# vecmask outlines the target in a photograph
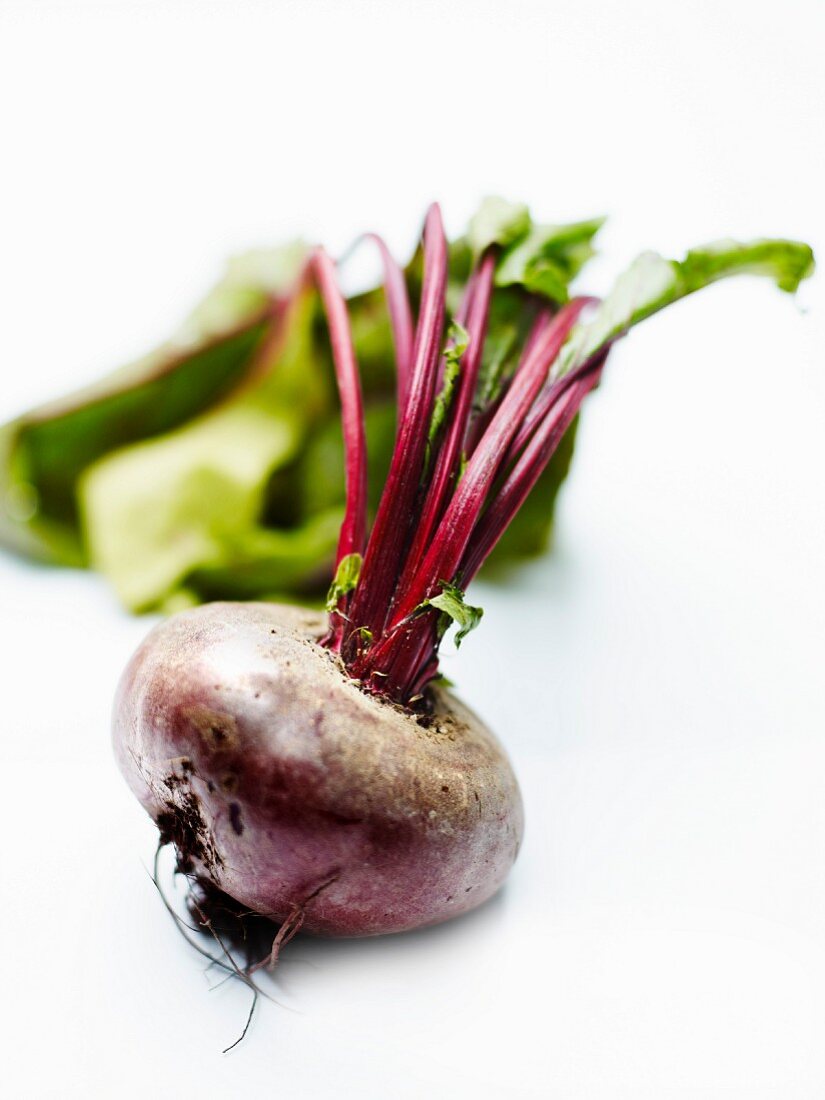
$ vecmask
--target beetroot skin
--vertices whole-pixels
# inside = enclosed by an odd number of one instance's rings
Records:
[[[344,671],[338,657],[316,643],[325,628],[321,615],[277,605],[216,603],[179,614],[154,629],[126,667],[116,696],[113,730],[117,759],[129,785],[160,828],[162,838],[175,843],[181,868],[279,923],[300,911],[304,930],[327,935],[359,936],[401,931],[446,920],[480,905],[502,884],[517,854],[523,831],[522,803],[516,779],[500,744],[475,715],[443,688],[432,687],[433,713],[423,718],[363,691]]]

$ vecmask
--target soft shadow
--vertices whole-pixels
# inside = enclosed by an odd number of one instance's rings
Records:
[[[507,903],[507,888],[505,887],[474,910],[438,924],[405,932],[358,938],[330,938],[304,934],[297,936],[279,959],[278,980],[293,965],[297,967],[308,965],[316,969],[325,969],[336,964],[339,958],[349,962],[355,957],[375,957],[377,953],[387,952],[413,954],[464,941],[469,933],[488,927],[493,928],[501,922]]]

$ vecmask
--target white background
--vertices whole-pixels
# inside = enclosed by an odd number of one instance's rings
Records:
[[[825,708],[823,697],[825,378],[821,275],[793,302],[754,279],[716,287],[644,325],[618,352],[584,419],[574,470],[560,506],[556,554],[519,572],[507,589],[478,588],[486,620],[446,671],[506,740],[523,783],[529,819],[525,849],[504,894],[473,916],[434,931],[369,942],[296,941],[285,955],[275,992],[290,1010],[265,1004],[242,1048],[221,1056],[243,1022],[247,992],[231,985],[209,994],[200,962],[177,938],[145,872],[154,835],[109,758],[108,707],[118,672],[149,624],[125,616],[97,577],[38,569],[0,557],[2,897],[2,1072],[7,1097],[492,1097],[817,1099],[825,1095]],[[301,232],[341,249],[362,228],[380,229],[403,254],[414,241],[427,201],[437,197],[454,232],[485,192],[526,199],[545,220],[611,214],[593,284],[598,291],[641,246],[673,251],[723,235],[799,235],[825,254],[824,7],[821,2],[461,2],[49,3],[5,1],[0,8],[2,380],[0,418],[98,375],[163,338],[216,276],[227,253]]]

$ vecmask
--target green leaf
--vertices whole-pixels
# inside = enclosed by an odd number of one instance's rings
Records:
[[[496,270],[495,282],[497,286],[521,285],[527,290],[559,302],[567,301],[568,285],[594,253],[592,241],[604,222],[604,218],[597,218],[566,225],[534,225],[527,236],[510,247],[503,256]]]
[[[276,502],[275,518],[282,514],[286,520],[296,522],[319,512],[345,503],[345,483],[342,459],[343,449],[342,429],[337,407],[315,426],[294,466],[287,467],[277,474],[270,484],[282,498]],[[375,396],[365,407],[365,422],[368,445],[368,488],[369,506],[373,513],[377,507],[389,467],[395,443],[396,408],[394,394]]]
[[[243,319],[265,307],[272,298],[283,295],[293,287],[307,258],[308,246],[302,241],[296,240],[276,247],[251,250],[229,258],[221,280],[194,309],[184,323],[174,339],[179,343],[190,342],[194,344],[223,333]]]
[[[505,247],[522,237],[530,230],[531,222],[528,206],[520,203],[512,203],[500,197],[486,197],[469,223],[467,238],[473,253],[478,256],[487,248],[494,244]]]
[[[330,612],[336,609],[341,598],[356,588],[359,578],[363,560],[360,553],[351,553],[341,559],[336,570],[335,576],[328,592],[326,603],[326,610]]]
[[[813,274],[815,267],[812,249],[805,243],[787,240],[765,239],[742,244],[728,238],[691,250],[678,266],[685,294],[729,275],[745,273],[769,277],[775,281],[780,289],[788,293],[795,293],[802,281]]]
[[[236,534],[225,534],[216,556],[201,563],[185,577],[183,584],[195,602],[218,599],[255,599],[276,597],[281,600],[306,599],[308,594],[314,594],[328,579],[337,544],[344,509],[335,508],[314,515],[304,522],[287,529],[276,529],[254,526]]]
[[[455,362],[461,359],[469,345],[470,337],[468,332],[461,323],[454,319],[449,326],[444,354],[446,360]]]
[[[307,252],[304,245],[297,243],[231,260],[223,280],[194,311],[173,338],[153,352],[86,388],[27,413],[0,430],[0,542],[20,552],[64,564],[83,564],[86,556],[79,524],[76,489],[81,472],[106,454],[127,444],[157,436],[176,428],[228,396],[245,378],[270,327],[267,309],[271,294],[284,292],[293,282]]]
[[[470,631],[477,627],[483,616],[483,609],[466,604],[464,592],[457,586],[441,580],[441,592],[435,596],[423,601],[417,610],[422,611],[433,608],[439,611],[447,620],[451,620],[458,628],[455,637],[456,648],[460,647],[461,643]]]
[[[807,244],[786,240],[759,240],[745,244],[727,240],[710,244],[690,251],[682,261],[667,260],[655,252],[642,253],[618,280],[591,320],[575,327],[562,352],[555,374],[559,376],[583,363],[611,341],[627,332],[632,326],[679,299],[725,277],[741,274],[769,276],[784,291],[794,293],[802,280],[810,276],[814,269],[813,252]]]
[[[482,351],[482,359],[474,404],[475,412],[483,412],[500,394],[502,385],[515,371],[521,351],[534,319],[534,313],[520,286],[496,289],[490,305],[487,336]]]
[[[315,294],[307,290],[295,299],[279,336],[258,360],[256,376],[233,400],[160,437],[123,448],[89,466],[78,483],[84,537],[92,564],[108,577],[123,603],[134,610],[145,610],[166,600],[187,576],[204,564],[224,561],[241,538],[262,526],[272,476],[296,458],[311,420],[334,407],[328,367],[314,341]]]
[[[428,461],[431,449],[437,439],[445,420],[454,396],[456,386],[460,372],[461,359],[467,349],[470,337],[466,329],[458,322],[453,320],[449,328],[444,353],[445,366],[442,386],[435,400],[428,433],[427,453]]]
[[[109,579],[122,602],[133,611],[147,610],[161,602],[199,565],[224,558],[227,547],[258,524],[269,473],[293,456],[301,435],[298,423],[284,411],[279,417],[246,404],[220,409],[156,440],[127,447],[91,466],[81,477],[79,491],[91,563]]]
[[[75,565],[84,557],[78,527],[75,491],[80,472],[104,454],[134,440],[151,437],[173,429],[212,404],[241,380],[265,331],[265,323],[259,320],[182,356],[171,350],[154,354],[120,375],[64,400],[27,414],[5,429],[9,440],[0,478],[6,484],[5,493],[23,491],[36,502],[32,513],[22,519],[6,512],[5,522],[0,521],[0,539],[9,544],[25,540],[34,554]]]

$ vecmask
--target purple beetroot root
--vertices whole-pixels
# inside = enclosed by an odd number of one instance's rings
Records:
[[[434,689],[431,714],[418,716],[361,689],[344,673],[340,660],[315,642],[324,627],[319,615],[276,605],[215,603],[179,615],[157,627],[138,650],[123,675],[115,706],[116,751],[120,765],[134,793],[177,849],[180,866],[198,879],[213,884],[245,906],[280,923],[300,912],[303,930],[329,935],[358,936],[399,931],[448,919],[484,902],[504,881],[518,850],[524,823],[518,785],[502,748],[482,723],[446,690]]]

